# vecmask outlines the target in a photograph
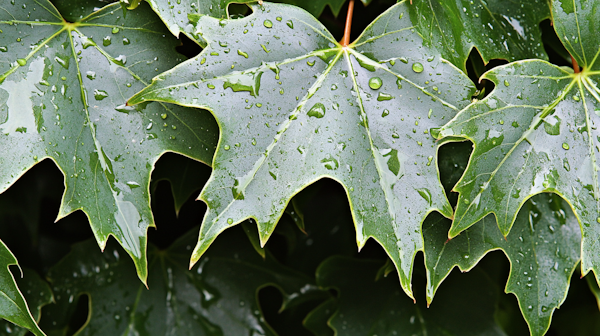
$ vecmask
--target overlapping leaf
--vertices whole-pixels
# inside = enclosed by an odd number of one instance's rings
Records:
[[[147,6],[124,16],[118,3],[93,12],[93,8],[87,7],[90,15],[75,23],[67,23],[49,1],[17,0],[3,5],[0,15],[0,46],[2,53],[0,72],[0,191],[4,191],[32,166],[44,158],[52,158],[65,175],[66,188],[59,216],[63,217],[81,208],[88,216],[97,241],[103,247],[110,234],[119,240],[134,260],[141,279],[146,279],[145,247],[147,227],[154,225],[149,203],[148,183],[154,162],[165,150],[175,151],[210,163],[218,130],[209,113],[163,104],[140,105],[136,110],[125,106],[125,98],[144,87],[150,78],[180,61],[174,51],[177,40],[171,37]],[[83,1],[78,6],[86,6]]]
[[[23,267],[22,272],[22,278],[18,277],[17,276],[16,283],[26,302],[31,311],[32,316],[35,321],[39,322],[42,307],[51,303],[53,299],[52,292],[47,282],[46,282],[34,271]],[[13,323],[4,320],[0,322],[0,335],[25,336],[29,331],[23,327],[14,325]],[[38,335],[35,329],[30,331],[34,334]],[[24,324],[24,326],[28,326],[28,324]],[[26,319],[29,320],[28,316]]]
[[[410,10],[411,18],[417,29],[428,43],[439,49],[443,57],[462,69],[465,69],[465,63],[473,47],[477,48],[485,63],[494,58],[505,59],[511,61],[532,58],[548,59],[543,46],[539,24],[543,20],[550,17],[550,10],[548,0],[531,0],[523,1],[501,0],[476,1],[466,0],[414,0]]]
[[[2,241],[0,241],[0,262],[1,266],[0,275],[0,317],[27,329],[37,336],[45,335],[38,326],[28,307],[27,303],[19,289],[12,274],[9,269],[9,265],[18,265],[16,258],[14,256]],[[42,291],[42,298],[47,295],[48,289],[46,285],[45,291]],[[36,311],[39,315],[39,307],[35,307]]]
[[[48,331],[59,333],[68,323],[70,317],[77,307],[76,302],[81,294],[88,293],[90,302],[89,320],[77,335],[121,335],[125,334],[146,335],[275,335],[265,320],[258,305],[257,290],[272,283],[283,291],[285,302],[294,297],[316,288],[309,279],[279,264],[270,256],[265,260],[254,252],[240,229],[224,235],[194,268],[188,271],[189,254],[196,239],[196,233],[184,235],[167,250],[161,251],[153,246],[149,247],[149,290],[136,279],[136,274],[129,261],[121,256],[122,250],[110,243],[104,253],[93,250],[93,242],[88,241],[74,246],[72,252],[49,272],[49,278],[55,291],[57,304],[44,311],[43,324]]]
[[[453,213],[439,181],[435,158],[437,147],[429,132],[451,119],[458,110],[468,104],[474,89],[467,77],[441,58],[435,50],[425,47],[408,18],[406,3],[396,4],[372,23],[354,44],[342,48],[315,18],[297,7],[265,3],[264,7],[253,4],[253,14],[239,20],[219,20],[205,16],[200,17],[196,29],[210,44],[198,56],[155,78],[150,86],[130,99],[129,105],[154,100],[210,109],[221,126],[220,145],[213,162],[213,175],[199,197],[209,205],[192,259],[194,263],[221,231],[250,217],[257,219],[262,243],[268,239],[291,197],[307,185],[327,175],[344,184],[353,210],[359,247],[371,236],[381,243],[397,265],[404,290],[410,295],[410,276],[415,253],[422,248],[421,223],[429,212],[437,210],[450,217]]]
[[[544,335],[550,325],[550,321],[554,310],[560,306],[566,297],[571,277],[580,259],[580,250],[581,234],[577,220],[569,209],[564,209],[563,202],[557,195],[542,194],[535,197],[527,202],[520,211],[510,235],[506,239],[498,229],[493,215],[487,217],[454,239],[447,241],[448,226],[440,219],[426,221],[423,228],[425,240],[425,258],[428,274],[427,301],[431,301],[440,284],[456,265],[463,271],[470,270],[490,251],[502,249],[511,262],[511,271],[506,287],[506,292],[515,294],[518,298],[522,313],[529,325],[532,335]]]
[[[506,335],[494,320],[498,296],[495,286],[481,270],[452,279],[448,289],[442,293],[433,305],[427,308],[424,302],[415,303],[401,293],[394,276],[376,279],[381,263],[377,262],[340,257],[332,257],[321,265],[317,273],[317,282],[319,286],[338,289],[340,299],[326,303],[310,314],[307,323],[313,330],[325,335],[323,323],[326,314],[335,309],[334,314],[328,318],[328,325],[336,331],[336,335],[376,335],[421,336],[454,335],[458,336],[477,335]]]
[[[483,76],[494,82],[496,88],[487,98],[466,108],[441,130],[440,136],[464,136],[476,143],[473,155],[464,176],[454,189],[461,193],[450,237],[469,227],[491,212],[495,214],[502,234],[507,235],[522,204],[533,195],[544,191],[558,193],[569,202],[582,227],[582,267],[584,274],[593,269],[598,280],[600,273],[600,200],[597,159],[600,143],[598,130],[600,105],[599,66],[600,37],[596,34],[596,25],[600,20],[599,2],[553,1],[554,25],[562,41],[583,68],[582,72],[576,74],[543,61],[533,60],[513,63],[492,70]]]

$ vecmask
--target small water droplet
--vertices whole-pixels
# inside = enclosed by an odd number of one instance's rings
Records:
[[[264,26],[267,28],[271,28],[273,27],[273,23],[269,20],[265,20],[264,22]]]
[[[419,73],[423,72],[424,68],[422,64],[418,62],[414,63],[413,62],[412,68],[414,72]]]
[[[226,151],[229,150],[230,150],[230,146],[229,145],[225,145],[224,148]]]
[[[233,219],[232,218],[228,218],[227,221],[228,224],[232,224],[233,223]],[[242,305],[243,305],[241,301],[240,303]]]
[[[114,34],[116,34],[121,30],[117,27],[113,27],[111,32]]]
[[[562,146],[563,149],[568,150],[570,149],[570,147],[567,143],[563,143]]]
[[[382,85],[383,84],[382,80],[378,77],[373,77],[369,79],[369,87],[374,90],[378,90]]]
[[[103,38],[103,46],[107,46],[111,45],[112,41],[111,43],[111,37],[109,36],[107,36]]]
[[[20,58],[21,59],[17,59],[17,63],[21,66],[25,66],[27,63],[28,62],[24,59]]]
[[[509,85],[511,84],[507,81],[509,80],[504,80],[504,85],[507,87],[511,86]]]

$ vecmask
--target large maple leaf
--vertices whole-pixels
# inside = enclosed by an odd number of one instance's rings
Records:
[[[4,191],[32,166],[45,158],[51,158],[65,175],[65,189],[58,219],[80,209],[86,213],[97,241],[103,248],[110,235],[114,236],[132,256],[142,280],[146,279],[146,229],[154,224],[149,202],[149,181],[154,162],[166,151],[175,151],[206,162],[211,160],[218,131],[209,113],[166,104],[150,104],[132,108],[125,106],[125,98],[144,87],[152,76],[173,66],[182,60],[174,50],[178,41],[172,37],[148,6],[124,15],[118,2],[98,10],[84,3],[76,4],[86,8],[89,15],[73,23],[67,22],[49,1],[20,0],[5,4],[0,12],[0,127],[0,192]]]
[[[153,100],[209,109],[213,112],[222,130],[218,149],[213,162],[213,174],[199,197],[209,205],[191,263],[196,262],[221,231],[248,218],[257,220],[262,244],[268,239],[291,197],[312,182],[325,177],[333,178],[344,186],[351,204],[359,247],[363,246],[369,237],[376,239],[396,263],[404,290],[411,296],[410,280],[414,254],[424,246],[420,226],[429,212],[437,210],[450,218],[452,211],[438,177],[436,158],[437,146],[429,131],[441,126],[470,102],[474,87],[468,78],[440,56],[438,52],[425,46],[408,17],[408,4],[403,2],[392,7],[373,22],[355,43],[342,47],[314,17],[298,7],[276,4],[252,5],[253,14],[239,20],[220,20],[207,16],[198,18],[195,32],[208,42],[208,47],[196,57],[153,79],[152,84],[129,100],[132,105]]]
[[[454,221],[449,234],[452,238],[488,214],[494,212],[501,232],[507,236],[522,204],[533,195],[543,192],[553,192],[561,195],[571,206],[581,225],[582,231],[582,270],[584,274],[593,269],[598,281],[600,273],[600,199],[597,158],[600,148],[600,135],[598,131],[600,107],[600,61],[600,37],[597,33],[597,25],[600,20],[599,1],[564,1],[554,0],[552,4],[555,29],[562,42],[583,70],[578,73],[538,60],[516,62],[491,70],[482,77],[495,82],[496,88],[488,97],[462,111],[447,125],[441,129],[440,136],[462,136],[474,141],[475,148],[465,174],[455,187],[460,194]]]

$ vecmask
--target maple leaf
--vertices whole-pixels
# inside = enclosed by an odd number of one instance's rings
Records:
[[[502,234],[507,236],[519,210],[527,199],[540,192],[553,192],[562,196],[572,208],[582,227],[582,274],[592,270],[600,282],[600,199],[597,158],[600,148],[600,139],[598,130],[600,105],[600,64],[597,60],[600,53],[600,38],[595,25],[600,21],[600,12],[595,10],[595,3],[555,0],[552,4],[554,26],[562,42],[583,70],[578,73],[538,60],[520,61],[496,68],[483,75],[497,86],[489,96],[463,110],[441,130],[439,136],[460,136],[472,140],[475,146],[470,162],[462,178],[454,188],[460,195],[449,237],[454,237],[490,213],[494,213]]]
[[[494,216],[488,216],[452,240],[447,240],[449,221],[442,218],[430,218],[423,224],[425,262],[427,269],[427,301],[431,302],[438,288],[454,267],[458,266],[462,272],[470,270],[477,265],[480,260],[491,251],[502,250],[511,263],[510,275],[506,287],[506,292],[516,294],[521,311],[531,330],[531,335],[544,335],[550,326],[553,312],[565,301],[571,278],[580,259],[581,232],[576,218],[559,196],[552,194],[540,194],[526,202],[519,214],[510,235],[505,239],[498,228]]]
[[[532,58],[548,59],[543,46],[539,23],[545,19],[550,18],[550,8],[547,0],[512,1],[508,0],[471,1],[453,0],[417,0],[410,8],[410,16],[416,27],[428,44],[437,48],[445,59],[450,61],[458,67],[466,71],[466,62],[472,49],[476,47],[485,64],[492,59],[505,59],[509,61]]]
[[[171,36],[147,5],[125,16],[118,2],[97,10],[86,4],[89,15],[73,23],[67,22],[49,1],[22,0],[8,3],[0,13],[0,43],[5,61],[0,63],[0,192],[4,191],[32,166],[46,158],[52,159],[65,175],[65,189],[58,219],[80,209],[86,213],[97,241],[103,248],[110,235],[114,236],[132,256],[142,280],[146,279],[146,230],[154,224],[149,202],[149,179],[154,163],[165,151],[174,151],[207,162],[211,160],[218,131],[209,113],[167,104],[148,104],[132,108],[125,106],[126,97],[143,88],[152,76],[171,67],[181,60],[173,50],[179,42]]]
[[[470,102],[474,87],[468,78],[440,56],[438,52],[423,45],[407,14],[407,4],[403,2],[392,7],[372,23],[355,43],[343,48],[313,16],[298,7],[277,4],[251,5],[254,14],[238,20],[219,20],[206,16],[200,17],[195,29],[209,44],[198,56],[154,78],[152,84],[129,100],[132,105],[152,100],[204,108],[213,112],[221,128],[221,136],[213,164],[213,174],[199,197],[209,205],[191,261],[196,262],[221,231],[248,218],[254,218],[258,224],[262,245],[266,242],[292,196],[314,181],[327,177],[337,180],[345,187],[352,209],[360,248],[371,236],[382,245],[397,265],[404,290],[411,296],[410,280],[414,255],[423,245],[420,226],[429,212],[437,210],[450,218],[452,211],[438,177],[436,158],[437,146],[429,131],[442,125]]]

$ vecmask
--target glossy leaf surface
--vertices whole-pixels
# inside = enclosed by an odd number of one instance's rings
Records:
[[[410,12],[412,21],[427,43],[439,49],[443,57],[462,69],[465,69],[465,63],[471,51],[475,47],[486,64],[492,59],[504,59],[511,61],[532,58],[548,59],[543,46],[539,24],[542,20],[550,18],[550,9],[548,0],[533,0],[523,1],[501,0],[476,1],[466,0],[415,0]]]
[[[173,66],[181,60],[173,50],[177,43],[147,6],[124,15],[118,2],[93,12],[94,8],[88,7],[89,16],[72,24],[64,21],[49,1],[16,0],[6,5],[0,13],[0,43],[3,59],[10,61],[0,63],[0,147],[4,150],[0,159],[0,192],[5,190],[33,165],[45,158],[52,158],[64,173],[66,189],[58,218],[80,209],[88,216],[97,240],[102,248],[110,235],[114,235],[133,258],[142,281],[146,279],[146,228],[154,225],[149,203],[148,183],[154,162],[164,151],[176,151],[206,162],[211,160],[218,131],[209,113],[165,104],[150,104],[132,108],[125,106],[126,97],[143,88],[152,76]]]
[[[0,263],[1,267],[0,274],[0,317],[17,325],[27,329],[37,336],[45,335],[38,326],[28,307],[28,305],[18,287],[14,277],[9,268],[10,265],[19,265],[15,257],[2,241],[0,241]],[[40,312],[37,306],[35,312]],[[46,292],[41,293],[46,295]]]
[[[493,92],[483,100],[466,108],[441,130],[440,136],[462,136],[471,139],[476,145],[466,173],[454,189],[461,193],[454,222],[449,235],[453,237],[491,212],[495,214],[502,234],[507,235],[521,205],[530,197],[541,192],[556,192],[569,202],[582,227],[582,267],[584,275],[593,268],[598,280],[600,272],[600,198],[597,159],[600,134],[597,129],[600,120],[596,111],[600,111],[600,75],[597,59],[600,41],[586,32],[596,31],[595,25],[600,19],[600,12],[591,9],[595,3],[554,1],[554,24],[561,39],[583,68],[582,72],[575,74],[571,71],[537,60],[517,62],[491,70],[482,77],[493,81],[496,86]]]
[[[32,316],[34,320],[39,322],[42,307],[51,303],[53,299],[52,292],[47,282],[46,282],[34,271],[23,267],[23,278],[20,277],[20,271],[15,269],[17,273],[12,274],[18,274],[15,280],[18,287],[31,311]],[[14,325],[14,324],[3,319],[0,323],[0,335],[23,336],[29,332],[26,328]]]
[[[427,336],[448,335],[506,335],[494,321],[494,317],[498,296],[494,286],[482,271],[477,270],[472,273],[463,275],[459,278],[452,278],[448,288],[428,309],[423,301],[416,303],[403,295],[394,276],[376,278],[382,263],[341,257],[332,257],[321,265],[317,273],[317,282],[319,286],[338,289],[339,295],[337,310],[328,320],[328,324],[336,331],[336,335],[370,335]],[[323,314],[332,306],[324,305],[317,309],[326,310],[318,313]],[[313,316],[312,324],[322,320],[322,316]]]
[[[436,144],[429,132],[453,117],[458,110],[468,104],[473,90],[472,83],[452,65],[442,60],[434,50],[424,47],[407,17],[407,3],[397,4],[374,21],[353,45],[342,48],[317,20],[304,11],[292,6],[265,3],[264,7],[253,5],[254,14],[238,20],[218,20],[205,16],[201,17],[196,28],[210,44],[198,56],[155,78],[150,86],[130,99],[130,105],[154,100],[210,109],[221,126],[221,139],[213,164],[213,175],[199,197],[209,205],[192,259],[196,262],[220,232],[250,217],[257,220],[262,243],[266,242],[291,197],[307,185],[323,177],[330,177],[344,184],[352,207],[359,247],[371,236],[381,243],[397,265],[404,290],[410,295],[410,278],[414,254],[422,248],[421,222],[430,211],[438,210],[448,217],[453,214],[439,180],[436,165]]]
[[[510,235],[505,239],[497,227],[494,217],[489,216],[448,242],[447,233],[448,226],[443,219],[425,221],[423,230],[425,239],[425,257],[428,274],[427,301],[430,302],[441,283],[456,265],[463,271],[471,270],[488,252],[501,249],[505,253],[511,264],[510,276],[506,285],[506,292],[517,295],[521,310],[530,327],[531,335],[544,335],[548,329],[553,312],[562,304],[566,297],[571,277],[580,259],[581,234],[578,222],[566,203],[557,195],[541,194],[527,201],[519,213]]]
[[[161,251],[151,246],[149,250],[149,267],[148,290],[136,278],[135,271],[116,244],[109,244],[104,253],[93,249],[93,242],[88,241],[74,246],[73,251],[50,271],[49,278],[55,291],[57,303],[43,318],[49,330],[59,330],[65,326],[77,305],[78,296],[84,293],[89,294],[90,306],[89,320],[77,335],[121,335],[125,334],[148,335],[275,335],[262,316],[257,298],[257,289],[271,284],[279,287],[286,299],[300,295],[300,289],[307,291],[315,287],[310,280],[279,264],[270,256],[264,259],[254,252],[248,240],[241,231],[236,229],[224,235],[193,269],[187,270],[189,254],[196,239],[196,232],[186,234],[166,250]]]

